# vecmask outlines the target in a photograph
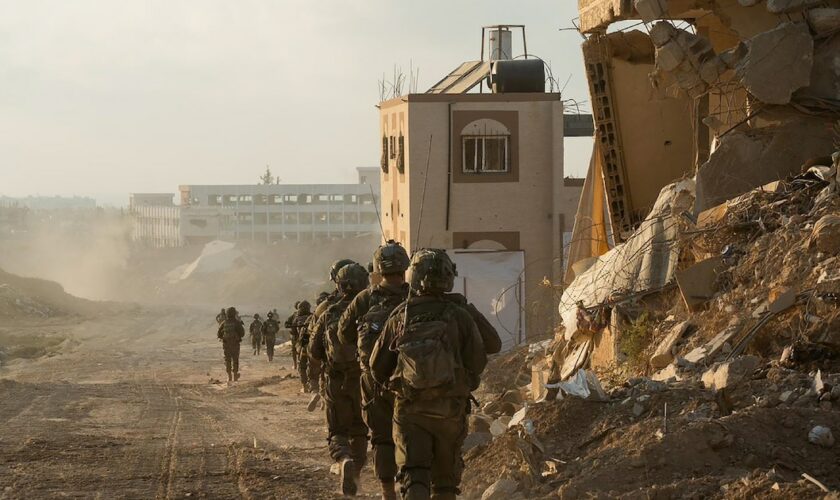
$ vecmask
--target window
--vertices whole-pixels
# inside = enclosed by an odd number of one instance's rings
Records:
[[[503,173],[509,171],[509,135],[488,135],[486,136],[462,136],[463,168],[463,173]]]
[[[382,171],[387,174],[389,169],[388,162],[388,155],[389,145],[387,136],[383,135],[382,140],[382,146],[380,162],[380,166]]]
[[[389,158],[391,159],[395,159],[396,157],[396,137],[390,135],[389,140]]]
[[[405,162],[404,147],[405,145],[404,136],[401,134],[398,139],[397,169],[399,173],[404,174],[405,170]]]

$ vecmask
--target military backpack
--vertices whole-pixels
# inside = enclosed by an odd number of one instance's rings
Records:
[[[338,324],[342,314],[350,303],[344,302],[340,302],[329,307],[324,313],[324,325],[325,331],[324,338],[328,358],[333,365],[339,367],[343,367],[349,364],[357,364],[356,346],[342,343],[338,337]]]
[[[370,305],[368,311],[361,319],[358,324],[358,336],[357,343],[359,359],[365,367],[369,366],[369,358],[374,346],[382,331],[386,322],[391,314],[406,298],[401,294],[387,294],[380,291],[375,291],[371,294],[370,301]]]

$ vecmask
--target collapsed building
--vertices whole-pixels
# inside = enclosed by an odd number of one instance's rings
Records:
[[[562,323],[553,338],[492,361],[467,438],[465,490],[484,499],[595,496],[836,498],[840,473],[834,438],[840,417],[840,150],[840,2],[790,0],[579,0],[579,25],[595,128],[593,153],[575,221],[559,307]]]

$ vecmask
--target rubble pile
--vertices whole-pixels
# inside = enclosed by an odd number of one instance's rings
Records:
[[[38,279],[21,277],[4,271],[0,268],[0,317],[11,319],[20,320],[59,317],[69,315],[87,315],[99,309],[94,302],[78,298],[66,293],[59,283]]]
[[[836,440],[840,422],[840,153],[805,165],[801,174],[756,189],[696,215],[673,199],[674,187],[667,187],[657,217],[673,221],[658,249],[635,244],[633,238],[611,251],[625,257],[604,256],[577,279],[619,286],[605,290],[573,283],[564,294],[561,312],[572,307],[554,341],[520,350],[518,356],[531,364],[532,380],[508,376],[505,385],[485,384],[481,406],[470,415],[470,431],[465,444],[467,466],[463,484],[470,497],[504,498],[576,497],[595,492],[612,496],[655,491],[657,495],[821,497],[823,489],[840,490],[840,471]],[[649,276],[644,267],[658,261],[674,264],[659,279],[641,283],[654,289],[623,289],[624,277],[611,279],[611,273],[623,273],[637,259],[642,259],[633,276]],[[510,358],[491,361],[491,372],[511,366]]]

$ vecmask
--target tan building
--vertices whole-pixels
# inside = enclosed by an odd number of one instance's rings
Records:
[[[382,145],[381,204],[385,237],[401,241],[408,248],[437,247],[451,249],[464,278],[457,286],[489,316],[495,317],[508,345],[545,335],[553,327],[554,291],[543,282],[561,283],[564,243],[570,236],[583,180],[563,177],[564,108],[560,94],[543,92],[469,93],[471,81],[479,85],[492,70],[484,61],[465,63],[426,94],[408,94],[379,104]],[[500,268],[506,277],[493,275]],[[475,297],[479,295],[485,304],[477,304]],[[498,313],[502,308],[508,311],[504,318]]]

